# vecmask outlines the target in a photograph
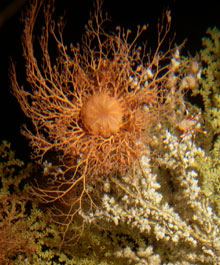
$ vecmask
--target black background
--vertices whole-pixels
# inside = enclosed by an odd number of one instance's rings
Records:
[[[176,33],[175,42],[179,44],[185,39],[188,39],[185,49],[185,53],[189,52],[193,55],[202,48],[201,42],[201,38],[205,36],[206,28],[216,26],[220,28],[220,1],[198,1],[194,0],[190,1],[176,0],[126,0],[105,0],[103,6],[103,11],[108,13],[112,21],[111,30],[118,26],[131,29],[134,35],[137,25],[149,24],[149,28],[147,32],[143,34],[140,43],[147,40],[149,48],[154,47],[157,40],[157,23],[166,9],[170,9],[172,13],[172,34]],[[29,159],[30,151],[27,140],[20,133],[21,124],[28,122],[15,99],[10,92],[10,83],[8,73],[11,58],[17,63],[19,77],[22,83],[25,84],[25,74],[24,61],[22,56],[21,39],[23,24],[20,20],[21,14],[29,4],[27,0],[25,5],[20,9],[0,27],[0,123],[0,140],[4,139],[10,141],[18,156],[25,160]],[[93,11],[93,0],[55,0],[56,14],[61,15],[65,13],[65,17],[67,22],[64,37],[66,44],[79,42],[84,31],[84,29],[89,17],[89,13]],[[0,6],[2,10],[12,1],[1,0],[5,3]]]

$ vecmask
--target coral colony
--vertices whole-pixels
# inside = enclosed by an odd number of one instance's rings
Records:
[[[6,243],[0,261],[7,262],[13,260],[13,264],[196,264],[220,264],[219,207],[219,174],[214,174],[212,169],[217,167],[219,142],[215,135],[218,125],[215,121],[209,121],[211,108],[213,113],[219,106],[219,100],[214,104],[210,97],[218,95],[217,74],[212,79],[212,92],[210,92],[209,78],[211,74],[208,47],[212,47],[211,56],[220,56],[215,50],[219,37],[212,41],[204,41],[207,47],[200,58],[189,58],[180,56],[183,45],[175,45],[168,37],[171,25],[171,14],[169,10],[165,12],[158,28],[158,42],[155,51],[147,53],[147,46],[137,46],[139,37],[147,30],[147,26],[137,27],[136,35],[117,26],[115,33],[108,33],[105,28],[105,22],[110,19],[102,14],[102,2],[97,0],[94,14],[88,22],[81,43],[67,46],[63,40],[64,25],[61,18],[57,23],[53,20],[54,2],[49,0],[42,8],[43,1],[33,0],[24,16],[24,29],[22,37],[24,56],[26,63],[26,84],[22,87],[16,75],[16,66],[12,64],[10,73],[11,77],[12,90],[25,114],[33,123],[32,129],[24,126],[23,133],[30,141],[33,151],[33,157],[42,168],[32,180],[30,166],[14,177],[10,166],[23,166],[15,160],[7,143],[3,143],[0,149],[1,156],[8,159],[9,163],[0,163],[3,178],[1,192],[8,195],[2,198],[2,207],[4,213],[0,228],[9,231],[13,221],[14,227],[10,240],[19,235],[14,242],[13,249]],[[185,101],[185,93],[201,94],[205,103],[205,112]],[[40,11],[45,15],[40,38],[35,38],[35,26]],[[15,179],[11,206],[5,201],[9,200],[12,179]],[[15,212],[6,208],[15,205],[20,200],[20,210]],[[214,149],[204,147],[204,143],[216,141]],[[56,47],[57,59],[52,58],[51,47]],[[19,184],[28,178],[32,186]],[[219,33],[216,28],[211,34],[213,38]],[[21,224],[25,229],[26,233],[21,233]],[[164,50],[164,45],[168,42],[168,49]],[[5,169],[11,173],[8,178]],[[16,217],[9,218],[10,213]],[[203,62],[207,63],[202,69]]]

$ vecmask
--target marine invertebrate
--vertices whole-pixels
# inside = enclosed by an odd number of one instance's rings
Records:
[[[29,177],[32,167],[30,164],[25,167],[23,162],[15,157],[15,152],[11,151],[10,143],[3,141],[0,145],[0,264],[14,264],[14,260],[19,257],[20,261],[27,257],[30,257],[34,252],[34,242],[35,232],[31,232],[28,230],[28,226],[25,221],[27,217],[26,211],[31,200],[27,193],[28,188],[24,189],[22,181]]]
[[[109,191],[104,194],[102,198],[103,201],[102,208],[92,211],[88,214],[81,213],[87,222],[97,224],[102,227],[112,227],[112,232],[117,227],[128,226],[136,232],[131,233],[133,237],[140,236],[145,244],[138,245],[132,249],[128,247],[116,252],[116,255],[125,259],[132,264],[150,264],[150,258],[157,264],[218,264],[220,261],[220,240],[219,236],[220,220],[211,208],[209,199],[198,185],[199,169],[196,165],[196,157],[205,157],[205,152],[193,142],[192,134],[188,134],[183,138],[171,134],[168,130],[162,129],[159,138],[157,149],[160,150],[159,156],[149,156],[149,153],[145,153],[140,160],[141,165],[141,169],[136,171],[136,174],[132,176],[129,173],[120,179],[115,178],[109,181]],[[110,186],[117,186],[113,188]]]
[[[26,73],[29,86],[26,90],[18,84],[15,68],[12,64],[11,78],[13,92],[27,117],[32,120],[34,130],[30,130],[25,126],[23,133],[29,139],[34,150],[34,156],[44,167],[45,176],[42,182],[38,181],[36,192],[42,201],[48,203],[54,203],[57,220],[63,223],[65,232],[80,209],[88,209],[100,203],[98,192],[103,191],[104,183],[106,179],[114,175],[121,176],[131,168],[135,169],[135,163],[151,140],[151,131],[158,121],[174,110],[178,101],[178,107],[184,108],[183,97],[184,85],[180,84],[185,72],[179,70],[181,66],[179,52],[180,47],[176,46],[172,48],[170,43],[168,50],[163,53],[161,47],[170,29],[171,17],[169,11],[164,15],[161,24],[158,28],[158,46],[153,54],[147,54],[139,47],[135,46],[137,39],[147,27],[138,27],[136,36],[130,41],[130,30],[125,31],[117,27],[117,33],[105,33],[104,24],[109,18],[102,15],[101,6],[101,1],[97,1],[97,5],[94,16],[89,21],[81,44],[75,47],[71,44],[68,48],[63,41],[63,24],[62,20],[56,25],[52,18],[53,10],[53,1],[44,8],[45,27],[43,27],[39,42],[42,53],[42,58],[35,57],[34,28],[42,2],[34,0],[26,13],[23,40],[24,55],[26,62]],[[55,61],[51,58],[49,46],[52,38],[57,49],[57,57]],[[47,161],[51,154],[56,162]]]
[[[119,131],[121,124],[122,126],[123,111],[122,107],[118,99],[111,97],[105,93],[101,93],[92,95],[88,102],[87,102],[82,106],[81,113],[82,121],[86,129],[90,132],[96,135],[100,135],[106,138],[110,137],[110,136],[115,134]]]
[[[203,47],[200,53],[200,58],[202,66],[201,76],[200,81],[200,86],[192,92],[196,95],[200,95],[202,99],[204,108],[203,115],[205,122],[207,131],[207,135],[206,139],[202,139],[202,143],[206,150],[206,156],[203,157],[197,160],[197,164],[200,169],[200,172],[203,184],[202,187],[205,194],[209,197],[213,204],[213,206],[218,215],[220,216],[220,193],[219,162],[219,158],[220,140],[219,136],[220,128],[220,100],[219,96],[220,86],[219,72],[220,68],[220,32],[218,28],[214,27],[207,30],[208,35],[202,39]]]
[[[201,119],[201,113],[198,113],[195,117],[191,116],[193,117],[188,118],[188,114],[186,115],[184,119],[177,123],[176,127],[179,131],[183,132],[182,133],[181,137],[184,137],[186,134],[191,133],[192,135],[196,132],[199,132],[205,134],[206,132],[201,130],[198,128],[200,124],[199,123],[199,119]]]

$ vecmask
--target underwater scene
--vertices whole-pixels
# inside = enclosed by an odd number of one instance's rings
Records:
[[[6,0],[0,3],[1,65],[2,93],[0,98],[1,118],[0,157],[0,265],[27,265],[31,264],[66,265],[216,265],[220,264],[220,22],[218,4],[211,1],[192,7],[190,2],[173,0],[151,2],[140,0],[131,3],[127,1],[91,0],[74,1],[60,0]]]

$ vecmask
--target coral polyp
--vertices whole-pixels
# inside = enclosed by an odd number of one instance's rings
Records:
[[[84,125],[88,130],[90,132],[96,135],[100,135],[106,138],[117,133],[119,130],[122,123],[123,113],[123,109],[118,99],[111,97],[106,94],[102,93],[100,94],[96,94],[90,97],[89,101],[85,103],[82,107],[81,112],[82,120]]]

